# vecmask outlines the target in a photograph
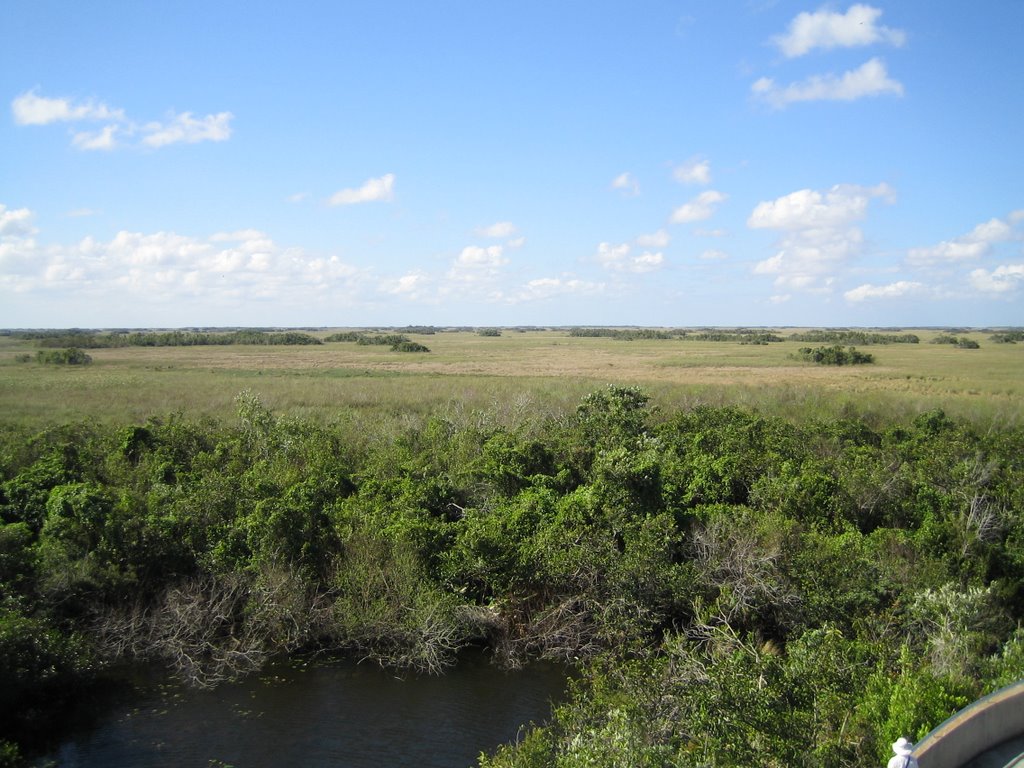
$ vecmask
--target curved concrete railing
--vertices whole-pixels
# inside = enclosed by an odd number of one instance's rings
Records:
[[[979,755],[1005,741],[1024,734],[1024,679],[978,700],[945,721],[921,740],[913,750],[921,768],[958,768]]]

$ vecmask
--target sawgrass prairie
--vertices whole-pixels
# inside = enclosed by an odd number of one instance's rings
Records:
[[[904,418],[938,407],[952,416],[995,426],[1018,423],[1024,415],[1024,344],[993,343],[988,332],[958,333],[979,343],[978,350],[928,342],[939,332],[919,329],[920,343],[860,346],[876,358],[871,365],[820,366],[795,360],[795,351],[809,343],[788,340],[761,345],[679,339],[626,340],[572,336],[569,330],[505,330],[497,337],[462,331],[407,336],[431,349],[429,353],[401,353],[384,346],[334,342],[311,346],[253,346],[131,347],[88,350],[94,361],[89,366],[57,366],[17,360],[39,349],[32,341],[0,336],[0,420],[29,427],[82,420],[129,424],[174,412],[197,417],[232,418],[236,394],[246,389],[256,393],[276,414],[327,421],[417,417],[437,411],[507,420],[571,410],[584,393],[608,384],[640,386],[650,393],[656,405],[669,411],[701,404],[731,404],[798,419],[843,415],[866,420]],[[775,329],[784,339],[797,329]],[[314,333],[324,339],[332,331]]]

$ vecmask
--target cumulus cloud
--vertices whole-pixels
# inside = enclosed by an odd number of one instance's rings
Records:
[[[33,90],[17,96],[11,104],[14,119],[17,125],[45,125],[55,122],[67,122],[88,120],[95,121],[120,121],[125,119],[123,111],[119,109],[112,109],[103,104],[90,101],[78,104],[67,98],[49,98],[38,96]]]
[[[304,307],[317,300],[355,300],[367,294],[368,274],[334,256],[314,256],[300,249],[280,248],[268,235],[255,229],[197,237],[170,232],[147,233],[122,231],[107,241],[87,237],[71,245],[37,246],[30,237],[0,239],[0,289],[25,294],[60,296],[65,292],[115,305],[133,302],[147,305],[164,304],[202,300],[205,304],[251,300],[272,300],[282,304]],[[20,223],[13,231],[24,234],[28,231]]]
[[[816,49],[825,49],[859,47],[882,43],[898,47],[905,43],[906,37],[904,31],[877,25],[878,20],[882,14],[882,10],[863,4],[854,4],[844,13],[823,9],[813,12],[802,12],[791,21],[786,34],[774,37],[773,42],[787,58],[802,56]]]
[[[503,245],[484,247],[472,245],[463,248],[445,275],[451,284],[443,288],[446,293],[455,289],[462,291],[492,290],[503,268],[510,261],[505,257]]]
[[[196,143],[204,141],[226,141],[231,135],[230,123],[233,118],[232,112],[224,112],[195,119],[190,111],[172,116],[168,123],[152,122],[144,126],[142,144],[156,148],[178,143]]]
[[[604,268],[611,271],[638,274],[653,272],[663,267],[665,262],[662,252],[653,253],[646,251],[638,255],[631,255],[631,247],[627,244],[614,245],[606,242],[599,243],[596,259]]]
[[[775,230],[782,233],[778,253],[759,262],[754,267],[754,274],[775,275],[775,286],[792,290],[815,291],[829,291],[834,280],[830,274],[845,262],[859,253],[863,243],[863,233],[855,224],[865,217],[870,201],[876,197],[889,201],[893,199],[892,189],[884,183],[873,187],[850,185],[837,185],[824,192],[810,189],[799,190],[771,201],[760,202],[754,209],[747,222],[749,228]]]
[[[489,247],[467,246],[462,250],[456,260],[455,265],[460,268],[467,269],[492,269],[507,264],[508,260],[503,255],[503,247],[499,245]]]
[[[885,183],[869,188],[856,185],[836,185],[824,192],[808,189],[799,190],[771,201],[761,202],[754,209],[747,222],[749,227],[785,230],[807,230],[839,227],[864,218],[870,200],[877,197],[892,198],[892,189]]]
[[[341,189],[329,198],[329,204],[333,206],[356,204],[370,202],[389,202],[393,200],[393,188],[395,180],[395,175],[390,173],[378,178],[369,178],[361,187]]]
[[[719,261],[729,259],[729,254],[724,251],[717,249],[708,249],[699,254],[698,258],[707,261]]]
[[[674,178],[681,183],[690,184],[707,185],[711,183],[710,163],[706,160],[692,160],[674,169],[673,174]]]
[[[903,96],[903,85],[889,76],[884,63],[879,58],[873,58],[858,68],[839,75],[833,73],[812,76],[802,81],[779,87],[773,79],[765,77],[759,79],[750,87],[754,96],[779,109],[796,102],[828,100],[837,101],[851,101],[867,97],[886,95]]]
[[[430,278],[424,273],[420,271],[416,271],[394,278],[384,280],[378,285],[381,291],[388,294],[415,300],[426,296],[431,282]]]
[[[975,260],[989,253],[995,244],[1012,239],[1015,235],[1011,224],[996,217],[976,226],[971,232],[951,240],[941,242],[934,246],[911,249],[908,253],[907,262],[915,266],[925,266]],[[1010,221],[1014,221],[1011,214]]]
[[[660,229],[653,233],[645,234],[641,235],[636,238],[636,244],[641,247],[658,248],[663,248],[668,246],[671,239],[669,234],[665,229]]]
[[[975,269],[970,274],[970,282],[973,288],[980,292],[999,295],[1014,292],[1024,286],[1024,264],[1011,264],[1000,266],[990,271],[983,269]]]
[[[30,91],[15,98],[11,104],[15,122],[19,125],[45,125],[57,122],[107,122],[105,126],[97,130],[77,130],[72,132],[72,146],[82,150],[111,150],[120,145],[122,140],[137,140],[139,146],[158,148],[177,143],[197,143],[207,141],[224,141],[230,138],[232,114],[227,111],[196,118],[191,112],[172,114],[166,122],[152,121],[141,126],[126,117],[124,110],[111,108],[104,104],[91,101],[78,103],[66,98],[47,98]]]
[[[535,279],[528,282],[507,300],[511,303],[519,303],[549,299],[558,296],[574,295],[587,296],[602,295],[605,291],[605,283],[586,281],[569,276],[552,278],[548,277]]]
[[[611,184],[611,188],[620,190],[625,194],[631,196],[639,195],[640,191],[639,184],[635,177],[630,172],[624,172],[615,178]]]
[[[701,193],[689,202],[675,209],[672,214],[671,223],[685,223],[709,219],[713,215],[718,204],[727,199],[727,195],[713,190],[709,190]]]
[[[885,285],[864,284],[844,293],[844,297],[848,302],[857,303],[879,299],[896,299],[925,292],[926,287],[922,283],[910,281],[900,281]]]
[[[9,239],[29,237],[36,232],[31,223],[32,212],[26,208],[11,210],[4,205],[0,203],[0,237]]]
[[[511,221],[500,221],[491,225],[477,228],[475,232],[478,236],[492,238],[505,238],[510,237],[518,231],[516,227]]]
[[[75,132],[72,137],[72,143],[76,148],[84,150],[110,150],[116,147],[116,142],[115,135],[119,130],[119,126],[111,124],[97,131],[89,131]]]
[[[710,229],[704,228],[697,228],[693,230],[693,235],[704,237],[712,237],[719,238],[728,235],[728,230],[721,228],[714,228]]]

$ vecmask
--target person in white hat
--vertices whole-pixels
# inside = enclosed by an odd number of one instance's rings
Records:
[[[918,762],[912,753],[914,745],[905,738],[901,736],[892,746],[894,756],[887,762],[887,768],[919,768]]]

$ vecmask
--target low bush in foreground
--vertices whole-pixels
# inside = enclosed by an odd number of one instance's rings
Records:
[[[935,411],[881,426],[842,418],[799,424],[735,407],[659,411],[640,388],[612,386],[586,395],[575,410],[507,423],[492,414],[443,410],[353,440],[334,427],[276,416],[250,391],[237,397],[237,418],[228,423],[165,416],[118,427],[74,423],[31,434],[0,426],[0,749],[29,751],[40,733],[53,734],[65,704],[81,697],[97,674],[116,662],[159,661],[193,684],[208,685],[258,669],[273,656],[303,651],[345,650],[398,667],[441,672],[467,644],[487,645],[499,663],[514,666],[542,656],[578,665],[574,693],[547,724],[528,730],[519,744],[480,758],[483,766],[875,765],[899,735],[917,739],[964,703],[1024,674],[1024,428],[976,429]]]

